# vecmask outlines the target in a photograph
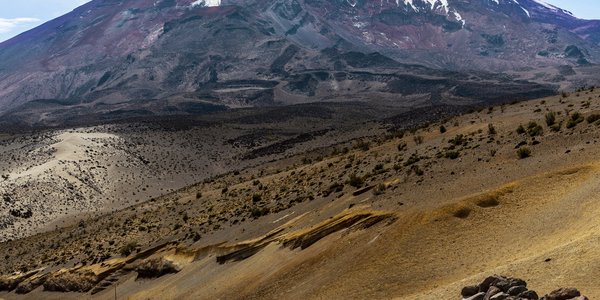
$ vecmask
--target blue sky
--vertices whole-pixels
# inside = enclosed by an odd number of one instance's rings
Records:
[[[60,16],[89,1],[90,0],[4,0],[0,5],[0,41],[3,41],[22,32],[35,27],[47,21]]]
[[[20,33],[66,13],[78,6],[87,2],[88,0],[12,0],[7,1],[3,0],[10,3],[4,3],[0,4],[0,41],[3,41]],[[546,2],[571,11],[577,16],[581,18],[592,19],[600,19],[600,5],[598,5],[598,0],[546,0]]]

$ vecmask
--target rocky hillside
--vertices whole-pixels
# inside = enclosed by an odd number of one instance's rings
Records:
[[[594,83],[595,63],[599,62],[598,21],[579,20],[563,10],[530,0],[420,1],[262,0],[245,1],[139,0],[94,0],[70,13],[0,44],[0,112],[4,123],[58,125],[81,119],[104,121],[124,118],[205,113],[229,108],[329,101],[384,101],[410,107],[429,106],[441,103],[457,105],[526,99],[549,95],[561,87]]]
[[[598,299],[600,290],[596,279],[600,274],[593,266],[600,263],[599,228],[600,140],[600,92],[588,88],[574,93],[490,108],[430,124],[408,131],[390,131],[381,135],[301,153],[227,173],[122,210],[95,214],[50,231],[0,244],[0,297],[8,299],[114,299],[114,295],[131,299],[373,299],[392,298],[409,300],[422,299],[538,299],[545,291],[547,300]]]

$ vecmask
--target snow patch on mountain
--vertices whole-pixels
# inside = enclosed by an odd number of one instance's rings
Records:
[[[532,1],[552,11],[556,12],[560,12],[573,16],[573,15],[571,12],[564,9],[560,8],[541,0],[534,0]]]
[[[535,2],[549,9],[554,10],[558,10],[558,8],[557,7],[550,4],[544,1],[538,0],[532,0]]]
[[[447,13],[449,10],[449,5],[447,0],[416,0],[429,4],[432,11],[433,10],[439,8],[443,10]],[[409,5],[416,11],[420,10],[415,6],[414,1],[415,0],[396,0],[396,4],[399,5],[401,1],[406,5]]]
[[[221,4],[221,0],[198,0],[192,3],[191,3],[190,7],[202,6],[211,7],[220,6]]]

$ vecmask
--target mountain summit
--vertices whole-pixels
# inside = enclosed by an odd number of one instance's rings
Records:
[[[53,125],[91,115],[102,121],[128,117],[195,113],[237,107],[289,104],[322,101],[369,101],[377,99],[400,105],[468,104],[543,96],[572,85],[595,84],[591,74],[600,58],[600,22],[577,19],[569,12],[540,1],[528,0],[385,0],[375,1],[353,0],[94,0],[63,16],[0,44],[0,111],[5,122]]]

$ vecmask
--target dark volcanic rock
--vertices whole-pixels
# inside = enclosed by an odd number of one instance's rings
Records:
[[[512,296],[517,296],[521,294],[522,293],[526,292],[528,290],[526,286],[520,285],[518,286],[514,286],[509,289],[508,289],[507,293]]]
[[[538,295],[535,291],[527,289],[527,283],[521,279],[494,275],[486,278],[476,286],[466,286],[461,291],[462,300],[502,300],[506,299],[511,300],[536,300],[540,299]],[[577,289],[571,288],[560,288],[541,298],[543,300],[588,300],[588,298],[582,295]],[[474,294],[478,291],[480,293]]]
[[[483,300],[485,296],[485,293],[483,292],[479,292],[481,293],[478,293],[472,296],[467,298],[462,298],[465,300]]]
[[[549,300],[567,300],[575,298],[581,296],[581,294],[577,289],[573,288],[560,288],[550,293],[542,298],[542,299]]]
[[[467,286],[463,288],[461,292],[462,297],[466,297],[465,298],[473,296],[479,293],[479,287],[477,286]]]
[[[486,278],[478,285],[480,293],[481,292],[487,292],[494,282],[495,282],[502,279],[500,276],[495,275]]]
[[[518,297],[533,300],[538,300],[539,298],[538,294],[535,291],[529,290],[530,291],[526,291],[519,294]]]
[[[487,291],[485,296],[484,299],[485,300],[491,300],[493,296],[503,293],[501,292],[503,291],[499,288],[494,286],[491,286]]]

